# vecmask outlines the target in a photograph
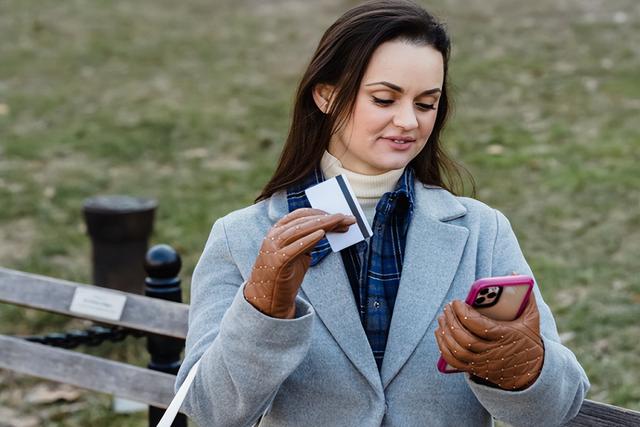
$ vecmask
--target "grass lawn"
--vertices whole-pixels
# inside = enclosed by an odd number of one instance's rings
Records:
[[[98,194],[126,194],[156,198],[160,202],[152,243],[170,243],[183,256],[183,276],[186,287],[214,219],[252,202],[270,175],[287,132],[291,102],[298,78],[325,28],[355,1],[217,0],[109,2],[9,0],[0,3],[0,245],[0,266],[90,283],[90,248],[81,217],[82,200]],[[640,139],[640,43],[640,4],[634,0],[589,1],[571,0],[540,0],[536,2],[437,0],[423,4],[447,21],[453,37],[452,79],[457,110],[445,136],[449,151],[473,173],[478,187],[477,197],[508,215],[549,305],[553,308],[563,341],[575,352],[593,384],[588,398],[640,410]],[[2,419],[34,419],[51,426],[146,426],[145,414],[113,416],[109,396],[86,392],[72,404],[42,405],[24,403],[42,381],[0,371],[0,414]],[[62,317],[0,305],[0,334],[24,334],[63,330],[78,324]],[[143,343],[128,338],[125,345],[107,345],[91,352],[142,365],[146,363]]]

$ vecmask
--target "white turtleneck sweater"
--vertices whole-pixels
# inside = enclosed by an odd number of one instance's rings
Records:
[[[384,194],[388,192],[393,191],[405,168],[393,170],[377,175],[367,175],[356,173],[344,168],[340,160],[325,150],[320,165],[325,178],[331,178],[343,173],[347,178],[364,213],[370,225],[372,225],[375,214],[375,209],[380,198]]]

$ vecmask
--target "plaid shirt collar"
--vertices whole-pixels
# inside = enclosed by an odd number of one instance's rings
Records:
[[[414,206],[414,173],[412,167],[406,167],[398,182],[394,191],[386,194],[380,198],[387,202],[381,205],[380,202],[376,209],[383,219],[384,223],[391,216],[390,213],[407,214],[410,219],[412,217]],[[289,213],[300,208],[311,207],[304,191],[308,188],[326,180],[319,166],[304,179],[299,183],[287,189],[287,198]],[[324,238],[319,241],[311,252],[311,266],[318,264],[332,251],[327,239]],[[398,203],[402,199],[406,200],[406,211],[401,212],[396,210]]]

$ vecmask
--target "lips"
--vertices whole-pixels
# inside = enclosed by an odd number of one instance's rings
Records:
[[[414,138],[407,136],[401,136],[391,135],[393,136],[388,136],[382,137],[382,138],[398,144],[402,144],[411,142],[415,142],[415,138]]]
[[[415,143],[415,139],[411,138],[392,136],[394,137],[386,137],[379,139],[385,142],[392,150],[397,151],[406,151],[411,150],[412,144]]]

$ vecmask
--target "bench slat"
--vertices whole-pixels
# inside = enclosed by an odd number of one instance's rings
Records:
[[[8,303],[101,322],[168,336],[185,339],[188,326],[188,305],[132,294],[110,289],[92,286],[4,268],[0,267],[0,301]],[[78,286],[126,295],[127,299],[120,321],[116,321],[90,316],[69,311],[74,292]]]
[[[167,407],[174,395],[173,388],[175,380],[175,376],[165,373],[134,366],[64,349],[60,349],[26,341],[18,338],[0,335],[0,367],[24,374],[43,378],[117,396],[163,408]]]
[[[611,427],[640,426],[640,413],[632,410],[602,403],[589,400],[585,400],[578,415],[565,426],[570,427]]]

